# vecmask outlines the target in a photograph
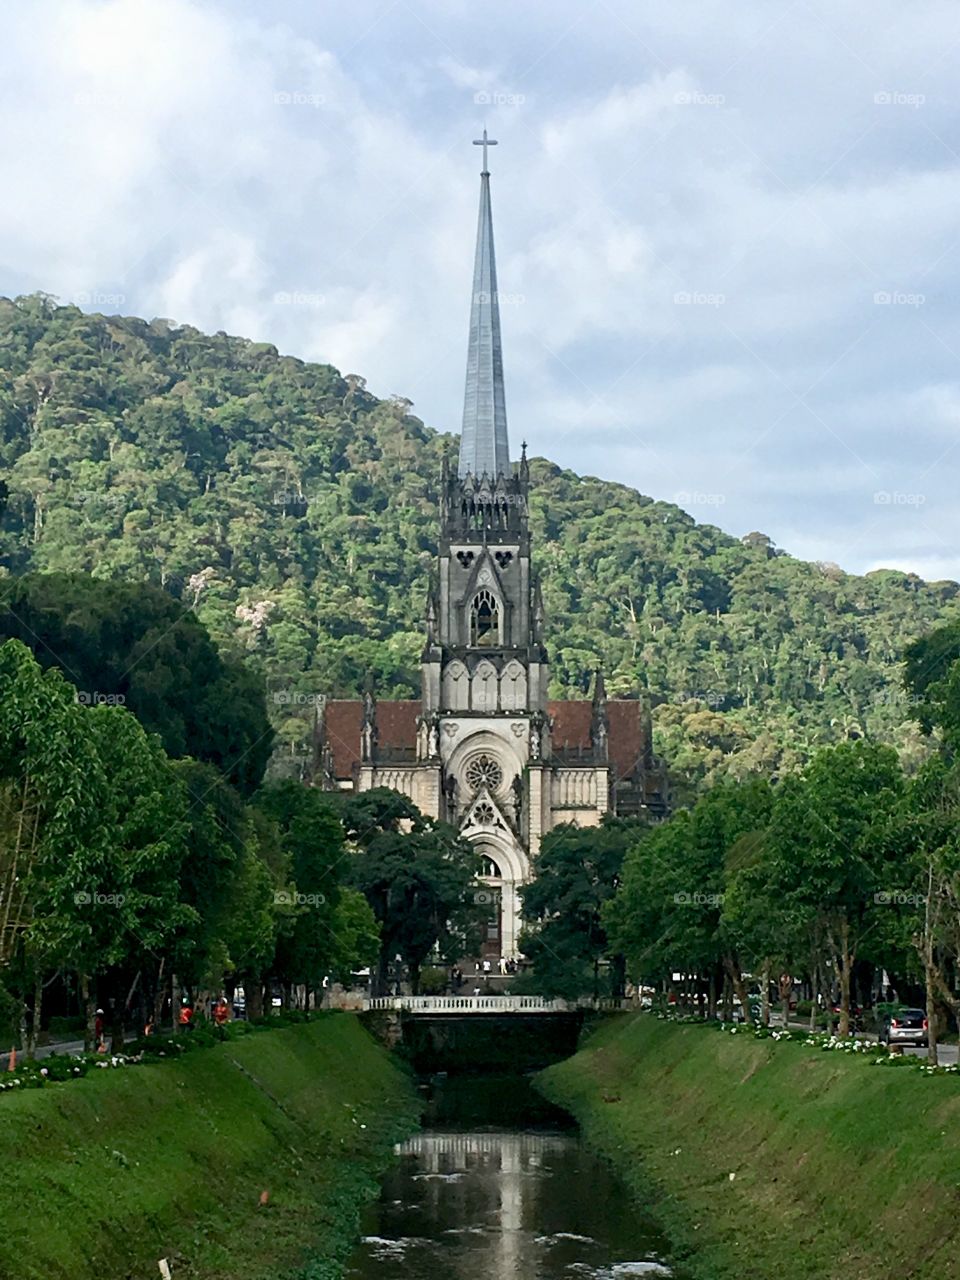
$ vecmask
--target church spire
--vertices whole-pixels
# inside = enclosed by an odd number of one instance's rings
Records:
[[[498,144],[489,139],[485,128],[482,137],[473,144],[483,146],[483,162],[470,320],[465,396],[458,473],[459,477],[488,475],[494,479],[501,473],[510,474],[500,326],[490,193],[490,176],[487,164],[487,148]]]

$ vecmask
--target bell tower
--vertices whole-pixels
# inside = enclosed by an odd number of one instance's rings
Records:
[[[420,699],[377,700],[371,686],[361,699],[326,701],[316,727],[317,781],[324,787],[361,791],[385,786],[409,797],[425,815],[450,822],[478,853],[482,900],[490,912],[482,955],[494,973],[511,972],[511,962],[520,960],[521,888],[530,878],[544,835],[561,823],[596,827],[607,812],[663,814],[669,801],[666,771],[653,754],[649,716],[640,698],[607,699],[602,670],[596,676],[593,699],[547,701],[548,669],[544,638],[544,608],[532,554],[529,514],[530,474],[524,443],[517,464],[510,461],[488,159],[489,148],[498,145],[484,133],[477,143],[483,150],[459,458],[444,459],[440,479],[437,559],[426,594]]]
[[[525,445],[515,471],[509,457],[500,324],[487,151],[494,143],[484,132],[479,213],[470,314],[466,380],[459,460],[455,474],[446,459],[442,468],[439,556],[426,611],[426,643],[422,657],[421,759],[440,760],[444,816],[480,847],[489,883],[502,902],[497,937],[488,940],[503,956],[515,955],[519,908],[516,887],[529,875],[529,853],[537,847],[542,826],[542,761],[550,754],[547,703],[548,669],[542,634],[543,609],[539,586],[532,568],[528,514],[529,474]]]

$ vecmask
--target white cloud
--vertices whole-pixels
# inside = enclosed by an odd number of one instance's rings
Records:
[[[613,0],[586,16],[580,0],[502,9],[428,0],[421,7],[301,6],[275,12],[249,0],[40,0],[10,13],[0,68],[4,125],[0,140],[0,291],[125,294],[124,310],[235,331],[367,376],[374,391],[408,393],[431,425],[458,426],[479,157],[469,144],[484,122],[501,143],[492,158],[498,247],[512,435],[568,466],[631,482],[659,497],[713,489],[735,461],[724,508],[709,514],[734,532],[760,526],[780,543],[854,568],[913,555],[942,574],[960,540],[951,445],[960,424],[957,208],[960,160],[954,150],[953,11],[934,0],[904,8],[882,0],[857,18],[821,0],[799,9],[702,4],[695,19],[665,0],[644,7]],[[877,523],[873,488],[923,492],[925,535],[896,514]],[[879,292],[923,302],[874,300]]]

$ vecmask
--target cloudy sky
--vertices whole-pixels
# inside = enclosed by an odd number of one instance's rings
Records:
[[[960,134],[957,109],[960,27],[955,0],[677,4],[674,0],[222,0],[29,0],[0,18],[0,294],[44,290],[93,310],[161,317],[248,336],[364,376],[376,394],[405,394],[430,426],[459,429],[479,163],[471,142],[485,123],[500,144],[491,156],[511,439],[578,471],[627,482],[738,535],[759,528],[792,553],[861,571],[883,565],[960,579]]]

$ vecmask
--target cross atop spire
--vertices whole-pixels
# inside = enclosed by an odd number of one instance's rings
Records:
[[[497,146],[499,141],[488,139],[487,131],[484,127],[482,139],[474,140],[473,145],[479,146],[483,146],[483,166],[481,174],[489,176],[487,146]]]
[[[466,382],[458,473],[459,477],[487,475],[493,479],[502,474],[509,476],[511,472],[507,431],[500,323],[490,195],[490,176],[487,167],[487,147],[498,143],[488,138],[486,128],[482,138],[473,143],[484,148],[469,334]]]

